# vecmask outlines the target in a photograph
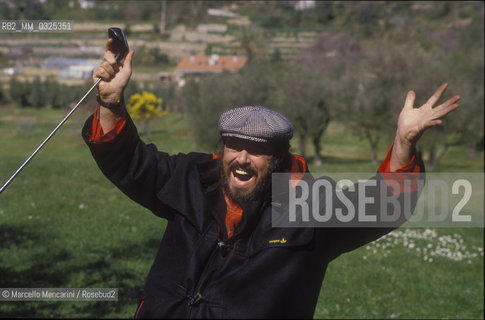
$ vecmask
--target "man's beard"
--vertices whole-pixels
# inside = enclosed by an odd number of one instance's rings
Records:
[[[251,201],[260,201],[270,196],[271,188],[272,174],[276,169],[276,163],[272,157],[269,161],[269,166],[264,172],[258,173],[257,177],[258,181],[252,190],[241,190],[237,188],[231,189],[229,185],[231,172],[238,168],[242,168],[256,177],[256,169],[250,166],[241,166],[236,162],[225,168],[221,157],[222,179],[222,185],[226,194],[230,197],[233,202],[240,204]]]

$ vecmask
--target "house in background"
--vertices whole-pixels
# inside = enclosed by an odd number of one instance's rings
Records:
[[[185,86],[186,77],[198,77],[205,74],[210,74],[221,73],[224,71],[236,72],[243,68],[247,61],[247,57],[235,56],[220,56],[216,54],[209,56],[192,56],[187,58],[183,58],[178,64],[174,72],[175,80],[179,87]]]
[[[55,69],[59,70],[59,78],[85,79],[90,78],[94,69],[99,65],[99,60],[93,60],[77,58],[62,58],[54,57],[43,60],[40,64],[40,67],[44,69]]]

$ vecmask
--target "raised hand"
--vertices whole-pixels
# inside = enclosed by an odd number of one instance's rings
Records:
[[[122,66],[115,60],[115,55],[111,49],[113,40],[109,39],[106,45],[106,50],[101,65],[93,71],[93,82],[100,78],[102,79],[98,86],[99,94],[102,101],[110,103],[118,101],[122,98],[123,92],[128,83],[132,73],[132,59],[135,51],[130,51],[125,58],[124,65]]]
[[[437,90],[428,100],[425,104],[418,108],[414,108],[415,96],[415,91],[409,91],[406,97],[404,106],[399,116],[398,121],[396,134],[393,151],[391,155],[391,170],[395,170],[405,165],[410,159],[414,151],[415,146],[418,140],[427,129],[442,124],[442,118],[459,107],[457,103],[461,96],[454,96],[438,106],[434,107],[442,96],[449,84],[443,83]]]
[[[445,91],[448,85],[445,83],[439,87],[435,93],[431,96],[425,104],[418,108],[414,108],[415,94],[412,90],[408,92],[404,106],[400,114],[398,121],[397,135],[401,142],[410,145],[415,145],[420,137],[428,128],[442,124],[442,118],[459,107],[459,105],[455,103],[460,99],[460,96],[455,96],[436,107],[434,107]]]

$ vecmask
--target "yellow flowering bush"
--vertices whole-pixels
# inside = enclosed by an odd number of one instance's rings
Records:
[[[163,111],[161,107],[163,100],[152,93],[145,91],[143,91],[141,95],[137,93],[131,96],[128,104],[127,109],[132,119],[137,120],[144,120],[145,123],[144,128],[144,133],[148,135],[148,124],[150,120],[156,117],[162,117],[166,115],[169,111]]]

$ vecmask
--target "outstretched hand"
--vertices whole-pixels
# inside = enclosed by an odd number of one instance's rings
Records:
[[[415,91],[409,91],[406,97],[404,106],[399,116],[398,121],[396,134],[393,151],[391,155],[391,170],[395,170],[403,166],[408,163],[414,151],[415,146],[419,139],[426,130],[430,128],[441,124],[443,117],[455,110],[460,106],[456,103],[460,98],[460,96],[454,96],[438,106],[434,107],[442,96],[449,84],[443,83],[437,90],[428,100],[425,104],[418,108],[414,108],[415,96]]]
[[[98,77],[102,79],[98,86],[99,94],[102,100],[109,103],[118,101],[122,98],[123,92],[128,83],[132,73],[132,59],[135,51],[131,51],[126,55],[123,67],[116,61],[114,53],[111,48],[113,40],[109,39],[106,45],[106,50],[101,65],[93,71],[93,82],[97,81]]]
[[[414,108],[415,96],[414,91],[409,91],[406,97],[405,103],[398,120],[397,137],[403,143],[411,145],[415,145],[425,130],[431,127],[442,124],[442,118],[459,107],[459,105],[455,103],[460,99],[460,96],[455,96],[436,107],[434,107],[445,91],[448,85],[447,82],[439,87],[435,93],[431,96],[425,104],[418,108]]]

